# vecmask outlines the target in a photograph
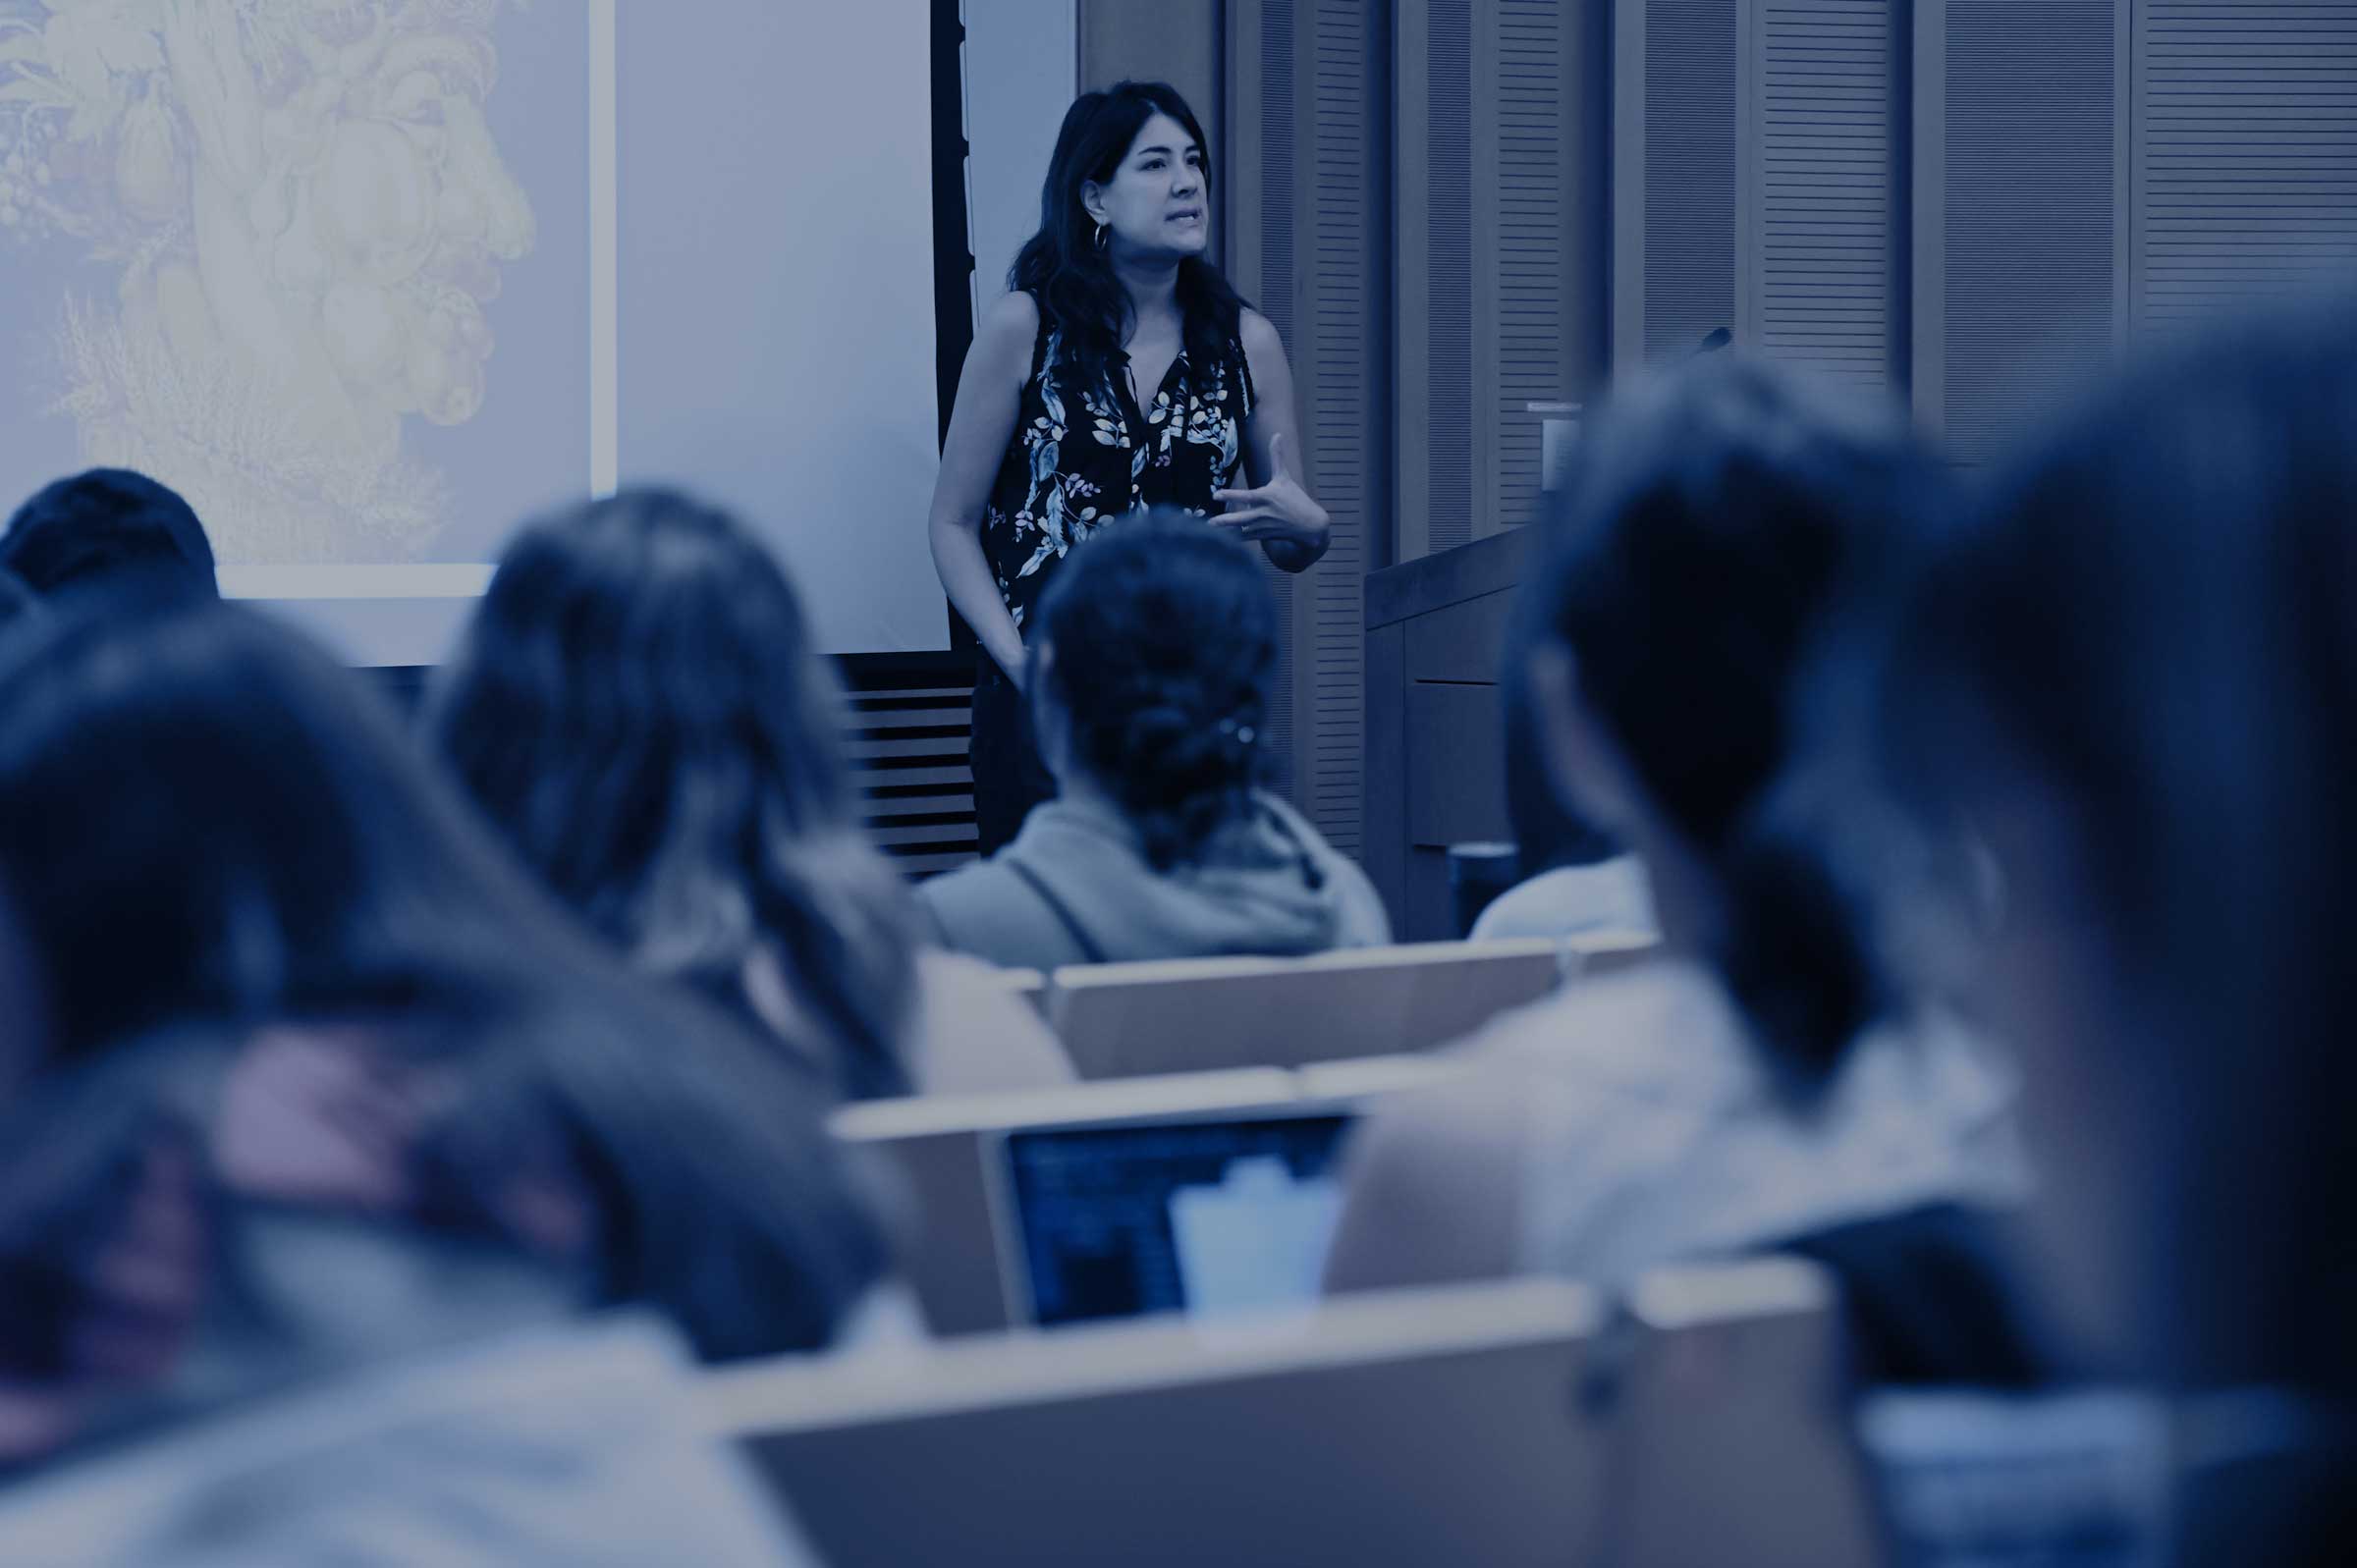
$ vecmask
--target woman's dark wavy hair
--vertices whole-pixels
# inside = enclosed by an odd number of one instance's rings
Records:
[[[1215,829],[1249,810],[1249,793],[1262,778],[1267,701],[1278,650],[1274,599],[1249,549],[1190,515],[1162,509],[1106,529],[1069,559],[1041,604],[1041,638],[1054,651],[1045,685],[1069,718],[1075,757],[1113,796],[1141,835],[1149,862],[1162,871],[1196,858]]]
[[[1109,184],[1147,121],[1160,112],[1181,125],[1202,152],[1206,200],[1210,189],[1212,149],[1194,113],[1176,89],[1164,82],[1124,81],[1103,91],[1084,93],[1067,111],[1043,185],[1040,229],[1020,248],[1009,274],[1009,289],[1033,296],[1049,328],[1062,334],[1066,354],[1087,386],[1110,386],[1128,322],[1128,301],[1105,252],[1095,244],[1095,225],[1081,199],[1085,183]],[[1209,365],[1236,340],[1245,303],[1213,263],[1192,255],[1179,263],[1176,290],[1183,320],[1183,349],[1192,363]]]
[[[775,560],[732,515],[674,491],[643,488],[568,510],[524,528],[506,553],[462,650],[437,681],[427,728],[464,787],[562,899],[644,965],[744,1006],[747,961],[774,961],[825,1053],[814,1065],[851,1099],[908,1092],[901,1052],[911,993],[912,928],[903,885],[863,835],[840,742],[844,708],[831,673],[811,647],[799,600]]]
[[[459,1076],[463,1085],[412,1154],[433,1213],[464,1228],[506,1231],[485,1203],[527,1150],[561,1146],[597,1217],[590,1258],[597,1297],[665,1308],[713,1358],[817,1346],[885,1268],[885,1246],[866,1198],[823,1128],[827,1099],[725,1015],[619,967],[512,863],[366,685],[294,633],[241,609],[204,601],[132,607],[85,597],[0,642],[0,888],[45,998],[45,1051],[0,1130],[0,1252],[55,1227],[25,1208],[39,1194],[70,1207],[92,1202],[135,1153],[98,1135],[48,1138],[42,1106],[84,1104],[107,1083],[117,1134],[163,1133],[176,1085],[126,1068],[156,1036],[208,1036],[225,1056],[260,1027],[283,1023],[367,1023],[372,1041]]]
[[[1848,407],[1787,370],[1730,351],[1698,358],[1632,392],[1609,408],[1584,446],[1593,455],[1561,505],[1518,613],[1516,666],[1543,640],[1571,649],[1581,694],[1617,740],[1658,810],[1722,881],[1727,911],[1713,961],[1779,1062],[1799,1085],[1821,1082],[1888,999],[1863,932],[1864,921],[1780,807],[1778,784],[1796,757],[1803,671],[1821,629],[1849,582],[1940,496],[1938,469],[1901,424]]]
[[[1926,554],[1891,615],[1865,723],[1903,800],[1935,820],[2030,798],[2051,814],[2074,873],[2076,907],[2114,956],[2139,1014],[2128,1029],[2087,1037],[2082,1048],[2108,1081],[2149,1100],[2167,1140],[2156,1154],[2151,1200],[2168,1226],[2174,1277],[2147,1287],[2170,1302],[2203,1379],[2319,1385],[2356,1398],[2357,1143],[2346,1130],[2357,1075],[2348,1036],[2357,1007],[2357,296],[2240,321],[2168,349],[2052,424],[1993,475],[1951,535]]]

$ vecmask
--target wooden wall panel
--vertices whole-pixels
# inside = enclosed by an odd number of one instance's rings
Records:
[[[1584,403],[1601,385],[1610,340],[1608,274],[1611,0],[1394,0],[1399,42],[1395,87],[1398,289],[1392,314],[1400,439],[1396,452],[1399,561],[1453,547],[1531,520],[1541,494],[1542,417],[1530,406]]]
[[[1488,145],[1478,241],[1479,276],[1487,288],[1480,316],[1482,356],[1476,366],[1478,400],[1487,404],[1481,444],[1483,504],[1478,533],[1527,523],[1535,517],[1541,491],[1541,424],[1528,406],[1579,401],[1585,391],[1575,374],[1574,348],[1582,336],[1581,200],[1580,7],[1561,0],[1492,0],[1476,32],[1486,81],[1476,124]]]
[[[1392,543],[1390,337],[1392,236],[1390,174],[1391,39],[1388,9],[1347,0],[1230,0],[1226,10],[1229,131],[1239,175],[1233,197],[1258,215],[1256,231],[1236,235],[1231,276],[1276,326],[1288,347],[1299,389],[1304,479],[1335,520],[1327,559],[1299,577],[1272,573],[1288,627],[1286,695],[1270,729],[1291,761],[1290,791],[1295,803],[1345,852],[1359,847],[1365,781],[1362,587],[1365,572],[1388,562]]]
[[[2141,332],[2167,333],[2202,324],[2230,311],[2306,290],[2329,278],[2357,278],[2357,5],[2280,4],[2264,0],[2141,0],[2134,13],[2132,325]]]
[[[1751,75],[1746,99],[1746,196],[1754,217],[1746,229],[1742,262],[1750,296],[1741,337],[1777,357],[1802,363],[1840,380],[1880,388],[1891,380],[1895,335],[1892,265],[1898,214],[1892,156],[1897,108],[1893,101],[1893,57],[1899,45],[1898,9],[1882,0],[1779,0],[1755,5],[1747,38]]]
[[[1614,281],[1613,363],[1616,374],[1689,356],[1709,332],[1737,325],[1738,0],[1618,0],[1615,11]]]
[[[1915,18],[1913,396],[1918,413],[1943,430],[1954,459],[1983,463],[2078,385],[2121,335],[2127,255],[2128,0],[1917,0]]]

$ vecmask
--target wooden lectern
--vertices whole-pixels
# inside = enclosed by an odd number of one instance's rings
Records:
[[[1365,751],[1364,866],[1389,906],[1398,942],[1453,938],[1447,846],[1471,840],[1511,838],[1506,811],[1503,710],[1499,682],[1504,639],[1528,546],[1525,530],[1515,528],[1375,572],[1365,578]]]

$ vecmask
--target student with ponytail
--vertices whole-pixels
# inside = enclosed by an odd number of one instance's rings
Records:
[[[1977,1043],[1940,1020],[1920,1016],[1885,984],[1854,912],[1792,819],[1799,676],[1836,593],[1882,541],[1922,521],[1940,501],[1938,470],[1900,427],[1836,403],[1768,364],[1716,353],[1629,396],[1600,424],[1589,462],[1540,551],[1509,656],[1529,684],[1540,748],[1565,805],[1640,854],[1652,875],[1667,958],[1640,971],[1575,986],[1492,1025],[1469,1047],[1488,1069],[1380,1116],[1359,1142],[1328,1280],[1339,1289],[1539,1270],[1613,1281],[1682,1256],[1784,1244],[1896,1214],[1982,1213],[2015,1191],[2007,1076]]]
[[[1330,847],[1309,823],[1263,788],[1267,698],[1276,664],[1276,607],[1248,550],[1197,518],[1166,511],[1110,531],[1071,559],[1042,601],[1032,644],[1031,713],[1041,754],[1058,781],[1059,797],[1034,809],[1014,842],[988,860],[925,884],[919,892],[947,945],[1006,965],[1046,968],[1072,963],[1246,953],[1288,955],[1388,941],[1388,919],[1362,871]]]

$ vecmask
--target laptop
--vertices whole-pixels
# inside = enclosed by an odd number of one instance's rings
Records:
[[[1342,1203],[1339,1160],[1353,1114],[1329,1106],[1269,1108],[1177,1119],[1012,1130],[1001,1136],[996,1162],[1002,1198],[1002,1263],[1016,1321],[1043,1326],[1168,1313],[1206,1318],[1311,1306],[1318,1299],[1326,1255]]]

